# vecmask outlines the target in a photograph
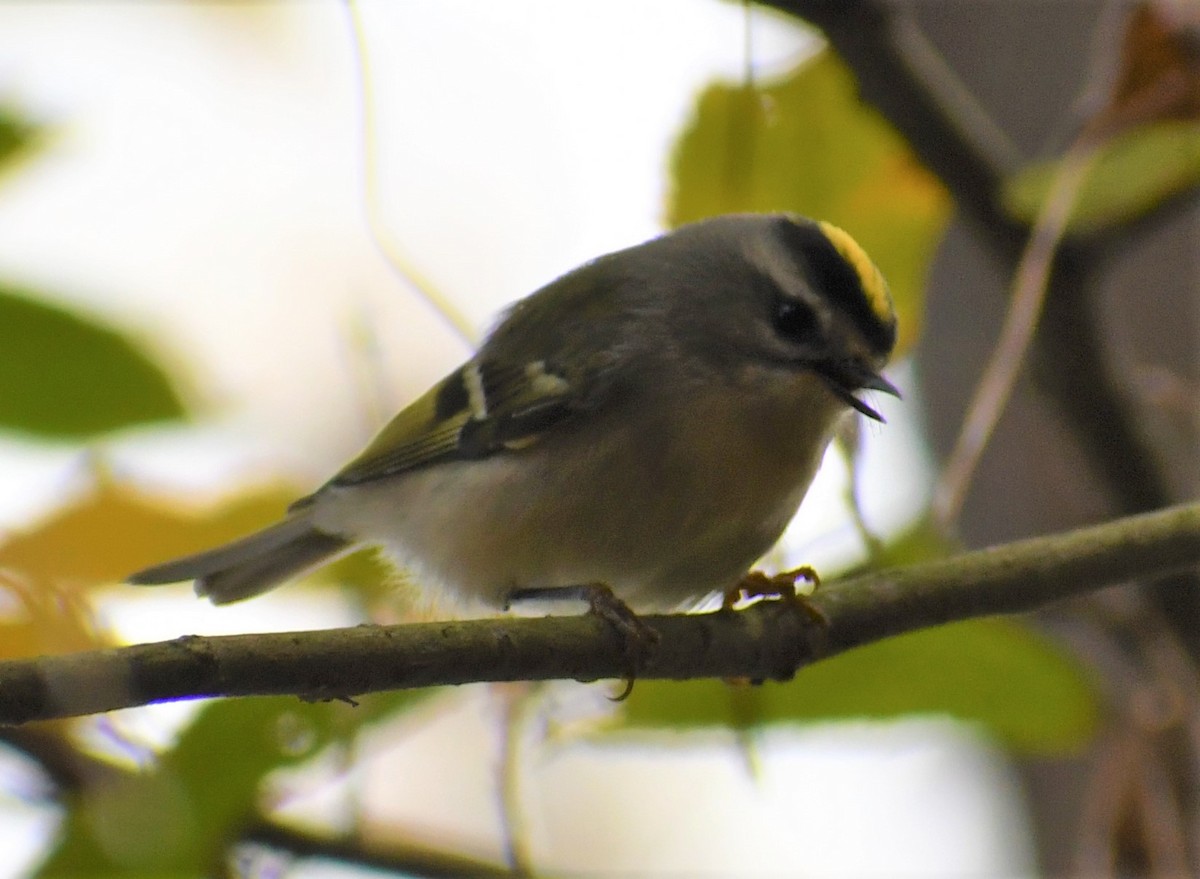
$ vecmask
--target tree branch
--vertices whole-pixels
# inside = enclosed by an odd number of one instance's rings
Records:
[[[307,699],[332,699],[379,691],[478,682],[563,679],[590,680],[621,677],[627,670],[624,642],[614,629],[594,615],[536,618],[513,618],[214,637],[187,636],[170,641],[64,655],[0,662],[0,723],[8,724],[89,714],[163,701],[204,697],[294,694]],[[823,586],[810,601],[828,623],[819,626],[787,601],[762,601],[742,611],[648,616],[642,619],[662,637],[636,674],[645,680],[732,677],[787,680],[803,665],[891,635],[956,620],[1030,610],[1050,602],[1131,579],[1159,576],[1200,565],[1200,503],[1168,509],[1058,535],[1031,539],[933,562],[856,577]]]

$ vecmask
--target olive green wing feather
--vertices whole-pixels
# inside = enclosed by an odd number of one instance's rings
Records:
[[[544,362],[538,361],[504,369],[474,360],[461,367],[393,418],[359,456],[329,481],[328,486],[354,485],[389,477],[442,461],[471,459],[525,447],[575,412],[573,387],[567,379],[548,370]],[[295,507],[307,505],[309,497],[296,502]]]

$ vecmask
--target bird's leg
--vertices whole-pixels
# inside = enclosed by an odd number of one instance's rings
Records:
[[[659,633],[644,622],[608,585],[601,583],[590,583],[571,586],[526,588],[511,591],[506,597],[505,610],[513,603],[525,600],[570,599],[582,600],[588,604],[589,612],[606,622],[622,639],[627,665],[627,671],[624,677],[625,687],[614,701],[626,699],[632,691],[636,675],[660,639]]]
[[[769,576],[761,571],[750,571],[743,576],[723,594],[722,610],[731,610],[737,602],[743,599],[766,598],[780,598],[804,613],[815,623],[827,628],[829,623],[826,615],[795,588],[798,580],[807,580],[813,584],[814,589],[820,586],[820,579],[814,567],[805,565]]]

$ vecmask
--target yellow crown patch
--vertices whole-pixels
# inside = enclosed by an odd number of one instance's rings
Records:
[[[840,254],[852,267],[858,275],[865,295],[872,310],[881,323],[888,324],[894,320],[894,310],[888,286],[882,274],[860,245],[843,229],[825,221],[818,221],[818,226]]]

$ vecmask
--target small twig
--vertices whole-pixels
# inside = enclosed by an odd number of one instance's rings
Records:
[[[534,876],[528,824],[522,800],[521,778],[524,752],[523,748],[530,712],[536,707],[544,693],[544,688],[534,684],[521,684],[518,689],[512,686],[493,688],[503,710],[501,752],[498,756],[497,789],[506,862],[515,876]]]
[[[871,529],[864,514],[859,491],[859,469],[857,465],[860,446],[859,419],[844,421],[845,425],[853,425],[838,432],[834,440],[835,449],[839,452],[847,468],[848,474],[844,496],[851,515],[852,523],[867,552],[868,561],[878,558],[884,548],[884,543]]]
[[[463,341],[473,346],[478,342],[478,331],[471,320],[448,298],[442,295],[435,285],[419,271],[392,241],[383,213],[379,195],[378,121],[375,112],[375,101],[367,47],[366,27],[357,0],[346,0],[358,70],[361,99],[361,119],[363,138],[363,200],[366,218],[373,242],[384,259],[403,280],[440,315]]]
[[[206,697],[292,694],[311,699],[343,698],[373,692],[488,681],[613,679],[627,673],[625,640],[594,613],[581,616],[370,626],[321,631],[208,637],[189,636],[166,642],[0,662],[0,723],[8,724],[89,714],[163,701]],[[824,586],[807,603],[828,623],[819,625],[793,602],[764,600],[742,611],[648,616],[640,619],[662,637],[640,668],[638,679],[746,678],[787,680],[808,663],[896,634],[961,619],[1030,610],[1063,598],[1136,578],[1144,579],[1200,565],[1200,504],[1162,510],[1064,534],[1031,539],[930,563],[861,576]]]
[[[955,446],[943,470],[934,496],[933,509],[935,519],[942,530],[950,530],[957,519],[979,461],[1010,397],[1029,350],[1044,304],[1055,253],[1063,237],[1080,188],[1095,163],[1097,152],[1091,141],[1084,141],[1066,154],[1059,166],[1049,193],[1016,270],[1009,308],[997,342],[970,404]]]
[[[1114,95],[1092,116],[1058,166],[1049,191],[1015,271],[1009,307],[999,338],[973,397],[953,452],[946,464],[935,492],[933,510],[935,519],[944,530],[949,530],[959,514],[981,455],[1010,398],[1018,376],[1027,359],[1050,286],[1054,259],[1067,231],[1067,225],[1084,182],[1098,160],[1105,141],[1118,132],[1163,113],[1184,94],[1184,85],[1178,76],[1163,79],[1133,95],[1118,101]],[[1103,78],[1094,70],[1088,81],[1097,83]]]
[[[1140,837],[1150,863],[1150,875],[1166,877],[1180,877],[1192,874],[1188,866],[1188,848],[1182,811],[1172,791],[1172,781],[1161,758],[1156,755],[1144,738],[1137,738],[1140,753],[1137,770],[1130,779],[1134,806],[1140,821]]]
[[[974,151],[981,156],[989,167],[1003,171],[1019,167],[1023,159],[1021,151],[1008,133],[987,110],[983,103],[965,82],[940,49],[931,41],[911,10],[897,3],[891,17],[890,39],[908,71],[938,108],[945,120]]]
[[[1110,735],[1098,749],[1084,795],[1070,873],[1071,879],[1116,879],[1113,846],[1122,812],[1127,806],[1128,789],[1132,776],[1136,771],[1138,747],[1136,737],[1125,730],[1118,734]]]

